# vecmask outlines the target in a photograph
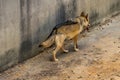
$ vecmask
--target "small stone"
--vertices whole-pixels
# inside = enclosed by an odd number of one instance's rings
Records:
[[[70,76],[67,77],[70,78]]]
[[[100,76],[100,74],[97,74],[97,76]]]
[[[107,52],[107,50],[104,51]]]

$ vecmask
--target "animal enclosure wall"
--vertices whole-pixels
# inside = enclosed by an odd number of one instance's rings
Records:
[[[13,65],[23,61],[38,54],[39,54],[40,49],[38,48],[38,44],[45,40],[51,32],[54,26],[57,24],[61,23],[70,18],[72,18],[79,15],[83,11],[88,12],[90,16],[90,22],[92,23],[97,21],[103,18],[108,15],[112,15],[111,14],[116,11],[120,11],[120,0],[0,0],[0,71],[4,70]]]

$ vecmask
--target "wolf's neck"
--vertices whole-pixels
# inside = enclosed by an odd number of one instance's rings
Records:
[[[80,30],[81,33],[83,30],[83,26],[79,24]]]

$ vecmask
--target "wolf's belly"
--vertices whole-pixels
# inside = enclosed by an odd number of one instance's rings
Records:
[[[73,38],[81,32],[79,31],[74,31],[76,32],[66,33],[67,40],[68,39],[72,39]]]

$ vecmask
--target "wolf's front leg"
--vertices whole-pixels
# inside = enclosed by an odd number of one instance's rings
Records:
[[[78,35],[73,38],[74,42],[74,49],[75,51],[79,51],[77,43],[78,39]]]

